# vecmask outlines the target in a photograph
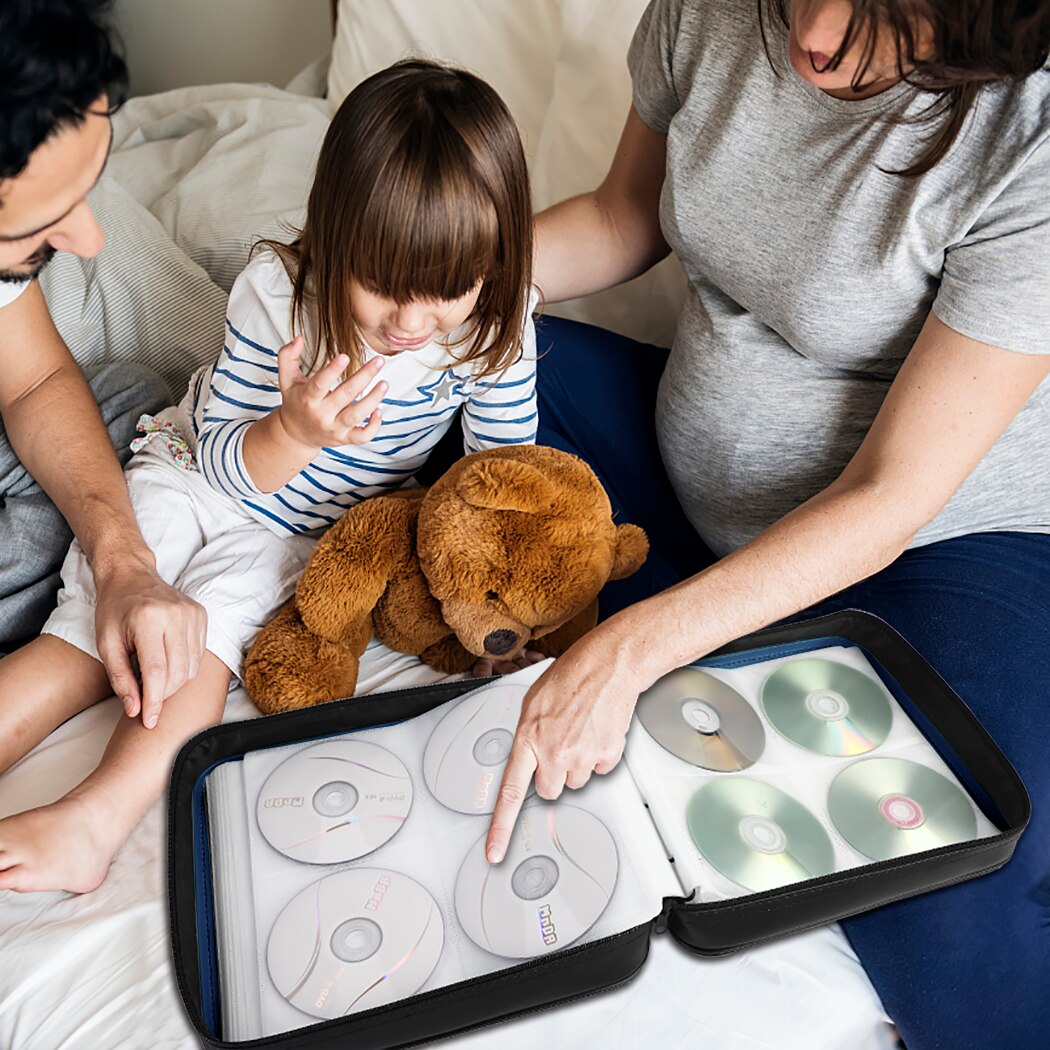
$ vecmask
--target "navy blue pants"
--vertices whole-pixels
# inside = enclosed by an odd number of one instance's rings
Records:
[[[987,1050],[993,1046],[1020,1050],[1050,1045],[1050,535],[1003,532],[964,536],[908,551],[887,568],[800,614],[806,617],[849,607],[865,609],[885,619],[918,649],[967,702],[1019,772],[1032,798],[1034,815],[1009,864],[993,874],[878,909],[842,922],[846,933],[909,1049]],[[667,352],[590,326],[547,317],[539,326],[539,431],[538,442],[571,451],[587,461],[605,484],[619,521],[634,522],[648,531],[652,552],[645,568],[633,577],[610,584],[602,594],[602,615],[660,590],[712,563],[713,557],[686,520],[661,464],[653,423],[655,393]]]

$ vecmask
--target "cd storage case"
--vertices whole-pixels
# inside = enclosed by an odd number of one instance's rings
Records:
[[[911,646],[879,619],[854,609],[819,618],[770,628],[738,640],[696,664],[701,668],[736,668],[832,646],[856,647],[867,658],[888,690],[997,829],[994,834],[893,859],[868,863],[774,889],[700,903],[681,896],[664,897],[662,909],[649,920],[592,941],[519,962],[510,960],[504,968],[336,1020],[319,1020],[279,1034],[237,1041],[223,1039],[205,783],[208,773],[219,765],[249,753],[409,720],[481,687],[486,680],[459,681],[375,694],[273,716],[215,726],[187,741],[173,765],[169,797],[169,917],[174,969],[187,1014],[205,1045],[216,1048],[279,1047],[326,1048],[350,1045],[365,1050],[404,1047],[477,1027],[612,987],[631,978],[645,962],[651,933],[666,931],[699,955],[719,955],[991,871],[1007,862],[1030,814],[1029,800],[1017,773],[964,703]]]

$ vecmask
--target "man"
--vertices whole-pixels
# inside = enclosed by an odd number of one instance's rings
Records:
[[[205,611],[162,581],[134,520],[115,446],[125,459],[139,412],[156,410],[170,400],[161,379],[143,368],[111,365],[94,373],[89,386],[54,327],[36,277],[57,250],[91,258],[103,248],[103,234],[85,198],[103,170],[111,141],[109,113],[126,91],[127,71],[101,20],[106,4],[100,0],[16,0],[0,7],[0,286],[0,413],[6,433],[0,439],[0,648],[36,634],[53,605],[58,570],[73,532],[90,559],[98,594],[96,624],[99,651],[111,683],[129,715],[152,725],[163,701],[195,674],[204,648]],[[17,696],[0,696],[0,729],[42,739],[55,725],[42,725],[32,710],[17,710]]]

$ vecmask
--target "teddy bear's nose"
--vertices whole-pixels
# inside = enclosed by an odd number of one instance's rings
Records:
[[[508,652],[517,644],[517,636],[515,632],[505,629],[490,632],[484,639],[485,651],[495,655],[500,655]]]

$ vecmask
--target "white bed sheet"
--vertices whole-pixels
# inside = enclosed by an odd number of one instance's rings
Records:
[[[668,1050],[706,1045],[724,1050],[888,1050],[896,1044],[876,994],[838,926],[830,926],[717,960],[702,959],[681,950],[668,935],[653,937],[651,955],[637,978],[616,990],[445,1042],[448,1047],[480,1048],[499,1044],[501,1050],[532,1050],[537,1044],[570,1048],[589,1044],[617,1050],[647,1045]],[[85,895],[0,893],[0,1047],[12,1050],[186,1050],[199,1045],[182,1011],[169,958],[165,877],[165,816],[163,799],[151,808],[116,858],[100,889]],[[120,711],[112,698],[69,721],[0,779],[0,816],[51,801],[81,779],[98,760]],[[438,674],[373,642],[365,659],[364,688],[387,689],[437,680]],[[230,694],[225,720],[254,716],[254,709],[242,689]]]

